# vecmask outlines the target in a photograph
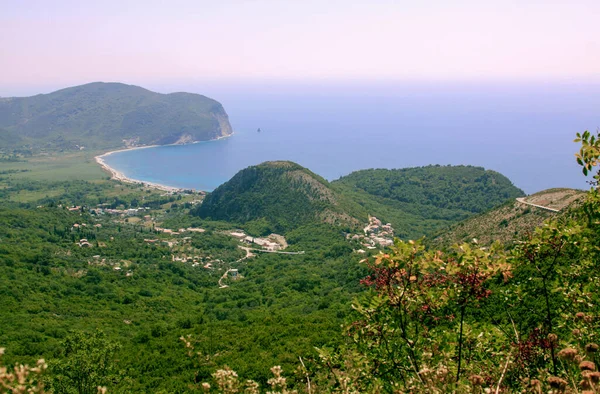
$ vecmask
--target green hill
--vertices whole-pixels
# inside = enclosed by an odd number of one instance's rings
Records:
[[[369,214],[393,225],[397,236],[404,238],[418,238],[496,206],[510,199],[525,195],[522,191],[514,186],[507,178],[498,173],[471,166],[433,166],[395,170],[378,169],[358,171],[331,183],[294,162],[268,162],[242,170],[230,180],[208,195],[202,205],[191,211],[193,215],[214,220],[223,220],[242,224],[252,222],[264,227],[259,232],[287,230],[316,222],[334,223],[350,226],[366,223]]]
[[[318,222],[355,226],[367,220],[367,213],[358,206],[333,190],[326,180],[297,164],[286,161],[275,161],[249,167],[237,173],[233,178],[210,193],[199,207],[192,211],[193,215],[214,220],[222,220],[238,223],[257,221],[264,224],[266,231],[284,232],[302,225]]]
[[[98,82],[64,89],[52,93],[20,98],[0,98],[0,149],[27,147],[33,149],[78,149],[82,146],[93,149],[100,149],[140,145],[181,143],[206,140],[228,135],[232,132],[228,117],[221,104],[216,101],[201,95],[185,93],[160,94],[135,86],[118,83],[104,83]]]
[[[417,238],[467,218],[471,215],[485,211],[516,197],[524,196],[523,191],[514,186],[508,178],[496,172],[479,167],[469,166],[446,166],[433,165],[422,167],[399,169],[372,169],[357,171],[332,182],[332,187],[339,192],[351,198],[366,209],[369,213],[394,226],[397,236],[404,238]]]
[[[446,248],[457,243],[469,242],[474,238],[482,245],[488,245],[497,240],[507,245],[511,245],[517,240],[522,239],[542,224],[544,220],[561,216],[568,212],[586,194],[582,191],[571,189],[549,189],[534,194],[523,199],[522,201],[533,204],[558,210],[557,212],[537,207],[515,200],[511,200],[493,209],[467,219],[440,231],[432,236],[432,244],[439,248]]]

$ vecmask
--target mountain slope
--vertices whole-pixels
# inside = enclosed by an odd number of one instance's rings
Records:
[[[283,232],[303,225],[319,222],[355,226],[367,220],[367,213],[355,204],[333,190],[326,180],[297,164],[287,161],[275,161],[249,167],[237,173],[233,178],[210,193],[199,207],[192,211],[193,215],[216,220],[224,220],[239,223],[245,223],[258,220],[263,221],[271,231]]]
[[[434,165],[430,166],[401,169],[372,169],[357,171],[332,182],[332,187],[339,192],[351,198],[372,214],[386,222],[390,222],[396,230],[397,235],[402,238],[417,238],[464,219],[474,214],[485,211],[513,198],[524,196],[523,191],[514,186],[508,178],[496,172],[473,166],[445,166]]]
[[[232,130],[222,105],[216,101],[201,95],[186,93],[160,94],[135,86],[118,83],[104,83],[98,82],[64,89],[52,93],[20,98],[0,98],[0,148],[20,147],[26,144],[32,148],[71,149],[82,146],[89,148],[109,148],[132,145],[166,144],[207,140],[231,134]]]
[[[474,238],[482,245],[488,245],[497,240],[506,244],[510,244],[532,232],[547,219],[559,217],[567,212],[586,194],[582,191],[571,189],[549,189],[529,196],[523,199],[525,203],[514,200],[509,201],[489,211],[480,214],[440,231],[432,237],[431,243],[439,248],[445,248],[456,243],[469,242]],[[559,210],[559,213],[526,204],[528,203]]]

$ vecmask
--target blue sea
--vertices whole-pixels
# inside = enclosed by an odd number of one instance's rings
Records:
[[[600,125],[600,86],[572,83],[444,83],[379,83],[323,84],[231,84],[224,86],[214,83],[153,87],[164,92],[181,90],[204,94],[221,102],[229,115],[235,134],[225,139],[181,146],[167,146],[122,152],[108,156],[105,162],[131,178],[183,188],[211,191],[245,167],[271,160],[291,160],[332,181],[353,171],[368,168],[399,168],[439,164],[482,166],[504,174],[528,194],[552,187],[589,188],[573,156],[579,147],[573,141],[576,132],[587,130],[595,132]]]

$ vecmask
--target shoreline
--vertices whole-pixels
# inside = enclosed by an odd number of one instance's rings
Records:
[[[166,145],[151,145],[127,148],[110,151],[94,157],[95,161],[99,164],[102,169],[110,174],[112,179],[124,183],[137,184],[168,192],[180,192],[186,190],[193,190],[196,192],[204,192],[199,190],[169,186],[153,182],[145,181],[127,177],[125,174],[111,167],[105,162],[104,158],[115,153],[143,149],[165,146],[170,146],[187,145],[185,144],[168,144]],[[211,140],[203,141],[195,141],[190,144],[193,144],[221,140],[231,136],[235,134],[233,133],[226,136],[221,136]]]

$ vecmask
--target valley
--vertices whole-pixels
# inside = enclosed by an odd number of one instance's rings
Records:
[[[244,171],[213,194],[165,191],[137,184],[123,184],[99,172],[90,177],[80,167],[93,153],[81,153],[73,156],[73,167],[61,156],[25,158],[10,163],[1,180],[3,229],[0,234],[3,286],[6,301],[0,341],[7,349],[4,359],[8,362],[26,362],[32,358],[61,359],[59,343],[73,331],[103,330],[108,340],[121,344],[119,367],[127,377],[112,389],[158,390],[182,390],[192,379],[192,370],[177,346],[181,335],[196,336],[208,360],[198,378],[209,379],[213,369],[224,364],[265,383],[269,366],[280,364],[288,371],[295,369],[297,354],[309,363],[316,363],[312,346],[330,346],[339,342],[338,327],[350,315],[350,299],[363,291],[358,281],[367,274],[359,261],[390,245],[396,231],[411,232],[410,227],[387,228],[357,201],[331,187],[327,181],[293,163],[268,163]],[[43,180],[48,163],[62,163],[66,180]],[[260,354],[262,363],[249,363],[249,354]],[[158,379],[165,373],[173,374],[173,380]],[[219,210],[235,216],[223,217]],[[228,188],[235,187],[235,194],[229,194]],[[278,197],[270,202],[269,195]]]

